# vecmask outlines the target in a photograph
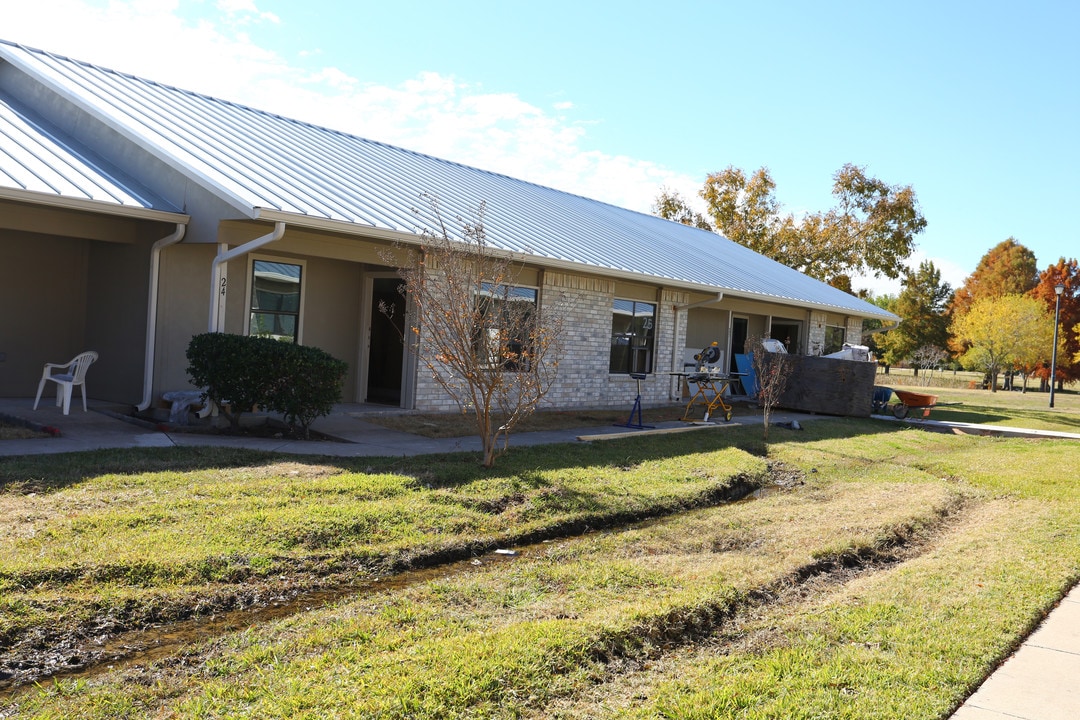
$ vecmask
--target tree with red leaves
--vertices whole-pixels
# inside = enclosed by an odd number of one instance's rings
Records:
[[[1064,290],[1060,298],[1059,319],[1060,324],[1059,335],[1062,349],[1058,353],[1056,367],[1056,377],[1057,387],[1060,391],[1064,383],[1080,380],[1080,363],[1076,360],[1080,354],[1080,269],[1076,259],[1066,260],[1063,256],[1058,262],[1040,273],[1037,285],[1029,291],[1029,295],[1045,303],[1050,313],[1054,313],[1057,296],[1055,292],[1055,285],[1064,284]],[[1048,355],[1045,365],[1036,370],[1034,374],[1049,383],[1050,359]]]

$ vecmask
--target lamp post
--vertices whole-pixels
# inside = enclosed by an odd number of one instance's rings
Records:
[[[1050,388],[1049,407],[1054,408],[1054,402],[1056,367],[1056,359],[1058,339],[1059,312],[1060,306],[1060,299],[1064,289],[1064,283],[1058,283],[1054,288],[1056,296],[1052,357],[1050,379]]]

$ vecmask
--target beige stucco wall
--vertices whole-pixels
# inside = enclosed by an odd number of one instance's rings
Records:
[[[65,362],[79,352],[90,348],[84,346],[86,323],[85,311],[89,241],[0,230],[0,309],[0,353],[5,354],[0,366],[0,395],[7,397],[33,397],[45,362]]]
[[[186,372],[187,364],[186,351],[192,335],[207,332],[209,321],[210,266],[217,250],[214,245],[180,243],[163,249],[160,259],[157,334],[155,349],[155,364],[152,402],[158,400],[162,393],[173,390],[191,389]]]
[[[318,347],[349,364],[342,398],[349,403],[362,400],[359,379],[362,348],[361,315],[364,303],[364,279],[366,270],[386,270],[370,263],[383,261],[380,243],[287,229],[282,239],[234,259],[226,265],[225,319],[224,332],[245,333],[251,280],[251,263],[254,258],[285,262],[298,262],[304,265],[302,322],[303,345]],[[208,332],[212,265],[218,251],[215,245],[181,243],[165,249],[162,255],[159,322],[154,389],[154,398],[169,390],[188,389],[186,350],[192,335]],[[268,233],[269,226],[263,224],[232,222],[222,223],[221,236],[231,247]]]
[[[86,350],[98,351],[99,359],[86,378],[89,398],[124,404],[136,404],[141,398],[145,348],[145,334],[150,246],[165,233],[162,224],[37,207],[8,207],[2,221],[7,225],[39,227],[41,233],[0,228],[0,307],[6,309],[0,315],[0,394],[9,397],[34,396],[45,362],[61,363]],[[83,237],[60,236],[53,232],[80,233]],[[53,394],[56,386],[49,384],[46,392]]]
[[[132,244],[90,242],[87,283],[86,324],[86,344],[99,353],[99,358],[87,380],[91,396],[134,405],[141,401],[144,369],[150,249],[157,236],[143,228],[140,240]]]

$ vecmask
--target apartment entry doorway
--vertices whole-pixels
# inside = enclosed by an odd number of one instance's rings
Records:
[[[798,321],[784,320],[773,318],[771,326],[771,337],[782,342],[789,354],[803,354],[801,339],[801,325]]]
[[[401,406],[404,356],[403,340],[405,327],[406,299],[399,291],[401,280],[397,275],[389,276],[370,276],[368,335],[365,402]],[[388,308],[390,312],[383,312],[382,307]]]
[[[740,355],[746,353],[745,346],[748,335],[748,329],[749,321],[747,317],[733,316],[731,319],[731,325],[730,340],[731,344],[729,356],[729,373],[738,373],[735,357],[738,353]]]

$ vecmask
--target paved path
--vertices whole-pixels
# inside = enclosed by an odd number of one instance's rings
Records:
[[[993,673],[953,716],[953,720],[1077,720],[1080,716],[1080,585],[1069,593],[1033,634],[1027,638],[1021,648]]]
[[[34,412],[32,399],[0,399],[0,416],[20,418],[59,429],[59,437],[0,441],[0,455],[47,454],[109,448],[193,446],[230,446],[298,454],[342,456],[396,456],[481,450],[478,438],[427,439],[417,435],[391,430],[365,420],[374,410],[360,406],[341,405],[328,417],[318,419],[313,427],[344,442],[300,442],[282,439],[243,438],[163,431],[153,427],[129,422],[109,414],[105,405],[87,412],[75,408],[65,417],[56,406],[43,404]],[[953,716],[951,720],[1080,720],[1080,586],[1069,594],[1013,656],[1001,665]],[[593,428],[513,434],[510,444],[517,446],[593,440],[628,433],[644,432],[614,425]],[[985,434],[1002,429],[925,420],[912,422],[956,432]],[[657,424],[656,432],[685,432],[703,428],[678,422]],[[1080,440],[1080,434],[1032,432],[1010,428],[1015,434]],[[774,413],[773,422],[812,421],[815,416],[792,413]],[[731,424],[760,423],[759,415],[735,417]],[[718,429],[727,424],[703,426]]]

